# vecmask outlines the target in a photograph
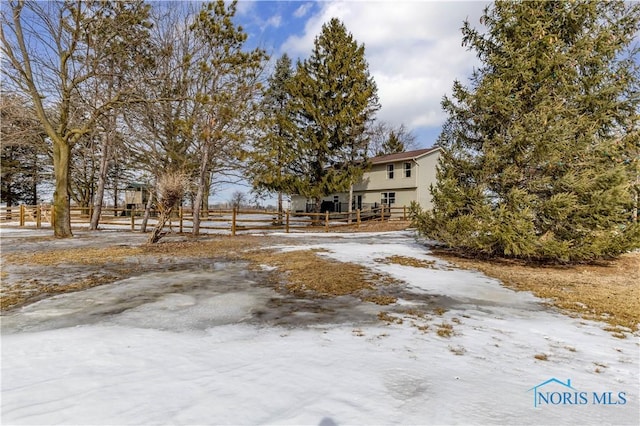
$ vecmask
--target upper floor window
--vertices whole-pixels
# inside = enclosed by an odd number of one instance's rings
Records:
[[[409,162],[405,162],[404,165],[404,176],[407,178],[411,177],[411,163]]]
[[[387,178],[389,179],[393,179],[394,177],[394,165],[392,164],[388,164],[387,167]]]

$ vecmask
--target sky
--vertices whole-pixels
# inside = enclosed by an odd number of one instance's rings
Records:
[[[467,81],[473,69],[478,63],[474,53],[462,46],[460,29],[466,19],[474,27],[480,27],[479,18],[488,2],[438,1],[331,1],[242,1],[238,3],[237,20],[249,35],[248,43],[265,48],[272,58],[272,63],[284,53],[295,59],[304,59],[310,55],[314,39],[320,34],[322,25],[335,17],[342,21],[358,43],[364,44],[370,72],[376,82],[381,105],[377,118],[397,126],[403,124],[416,135],[417,149],[434,145],[446,117],[440,107],[442,96],[450,93],[454,80]]]
[[[489,3],[485,1],[333,1],[254,1],[240,0],[237,6],[236,20],[248,34],[247,48],[261,47],[271,55],[270,69],[282,54],[286,53],[294,60],[307,58],[311,53],[314,40],[321,32],[322,25],[334,17],[340,19],[357,42],[364,45],[370,73],[376,82],[381,108],[376,117],[395,126],[402,124],[416,136],[416,149],[434,146],[446,117],[440,106],[443,95],[450,94],[455,79],[466,84],[475,66],[480,65],[474,53],[462,46],[461,28],[467,19],[473,28],[481,28],[480,20],[483,10]],[[211,198],[211,202],[228,201],[236,186],[218,189]]]

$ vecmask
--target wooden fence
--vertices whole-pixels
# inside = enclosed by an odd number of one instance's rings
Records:
[[[201,210],[200,215],[200,224],[199,228],[201,233],[228,233],[235,235],[240,232],[262,230],[283,230],[288,233],[296,230],[309,229],[317,230],[322,229],[326,232],[333,228],[347,226],[359,227],[363,221],[384,221],[394,219],[408,220],[408,211],[406,207],[391,207],[386,206],[373,209],[359,210],[349,213],[295,213],[287,211],[280,214],[276,211],[260,210]],[[0,207],[0,225],[8,225],[39,228],[52,226],[55,220],[54,210],[49,205]],[[133,231],[140,231],[143,220],[144,211],[107,207],[102,207],[99,228],[121,228]],[[180,233],[191,232],[193,228],[193,209],[179,208],[165,227]],[[71,227],[88,228],[93,212],[91,207],[71,207]],[[156,212],[152,211],[147,224],[147,230],[151,230],[156,223]]]

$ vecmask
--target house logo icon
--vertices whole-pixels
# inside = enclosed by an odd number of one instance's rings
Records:
[[[587,405],[624,406],[627,402],[628,396],[626,392],[609,390],[603,391],[579,391],[572,386],[570,378],[566,380],[566,383],[556,378],[551,378],[527,390],[527,392],[533,391],[534,397],[534,408],[542,406],[578,406]]]
[[[527,392],[534,391],[534,407],[538,407],[540,402],[549,403],[549,400],[555,395],[560,395],[561,399],[568,394],[570,395],[574,394],[579,395],[576,389],[571,386],[571,380],[567,379],[566,383],[556,378],[551,378],[527,390]],[[565,388],[566,392],[556,392],[548,393],[550,392],[543,393],[540,389],[552,383],[558,384]],[[555,400],[551,402],[555,404]]]

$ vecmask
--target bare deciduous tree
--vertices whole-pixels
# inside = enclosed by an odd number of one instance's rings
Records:
[[[159,177],[157,181],[157,206],[159,213],[158,220],[153,230],[148,239],[148,243],[156,243],[161,239],[164,234],[163,229],[167,222],[170,218],[174,208],[180,201],[188,184],[188,178],[183,172],[177,171],[172,171],[164,174]]]
[[[0,34],[3,70],[17,91],[27,94],[31,98],[36,116],[53,145],[55,188],[53,204],[55,212],[54,235],[61,238],[71,236],[69,180],[71,151],[73,146],[84,135],[94,130],[99,119],[107,112],[122,105],[130,88],[116,90],[90,106],[82,116],[75,115],[76,99],[82,99],[88,87],[108,72],[105,66],[119,56],[136,57],[136,49],[147,29],[148,6],[141,1],[122,2],[112,1],[88,1],[40,2],[20,0],[11,0],[2,11]],[[54,116],[47,114],[47,107],[54,107],[56,112]]]

